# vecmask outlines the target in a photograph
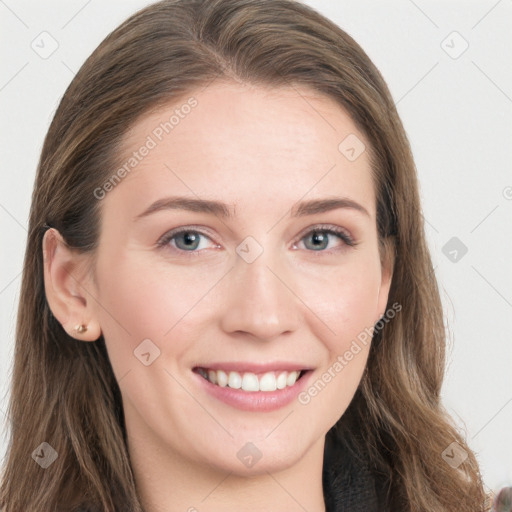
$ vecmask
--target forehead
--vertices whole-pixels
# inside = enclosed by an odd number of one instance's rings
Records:
[[[133,125],[124,138],[118,164],[128,171],[111,196],[136,194],[139,199],[149,201],[166,192],[221,199],[241,204],[257,197],[265,204],[272,205],[276,200],[296,202],[303,196],[349,195],[366,202],[367,209],[374,214],[373,185],[366,139],[343,108],[332,99],[308,88],[299,86],[275,88],[213,82],[205,88],[186,95],[144,116]]]

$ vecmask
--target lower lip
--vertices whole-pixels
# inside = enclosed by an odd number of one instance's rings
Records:
[[[199,381],[199,385],[203,387],[205,391],[215,398],[233,407],[241,410],[257,412],[267,412],[279,409],[291,403],[306,386],[312,371],[308,370],[302,376],[293,386],[288,386],[283,389],[270,392],[253,391],[249,392],[238,389],[234,389],[227,386],[223,387],[213,384],[198,373],[193,372],[195,376]]]

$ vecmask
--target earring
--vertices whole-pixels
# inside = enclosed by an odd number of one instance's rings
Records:
[[[81,334],[87,331],[87,326],[82,324],[75,326],[74,330],[79,334]]]

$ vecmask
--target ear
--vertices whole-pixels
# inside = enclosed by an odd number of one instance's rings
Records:
[[[392,279],[395,259],[394,250],[394,243],[391,237],[384,239],[381,258],[381,281],[378,296],[377,310],[379,313],[379,318],[376,319],[376,323],[385,315]]]
[[[53,314],[69,335],[83,341],[95,341],[101,336],[101,327],[94,317],[93,301],[94,285],[93,281],[90,277],[87,255],[69,247],[59,232],[53,228],[49,228],[45,233],[42,244],[44,267],[44,283],[47,300]],[[78,325],[85,325],[87,329],[83,333],[76,330]]]

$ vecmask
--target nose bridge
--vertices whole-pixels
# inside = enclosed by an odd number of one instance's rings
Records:
[[[237,250],[238,254],[229,285],[229,305],[223,319],[224,329],[228,331],[244,331],[262,339],[274,338],[284,332],[294,330],[297,325],[298,316],[297,299],[288,287],[293,288],[293,284],[289,282],[291,278],[291,273],[286,271],[286,267],[274,250],[260,248],[251,240],[246,240],[240,244]]]

